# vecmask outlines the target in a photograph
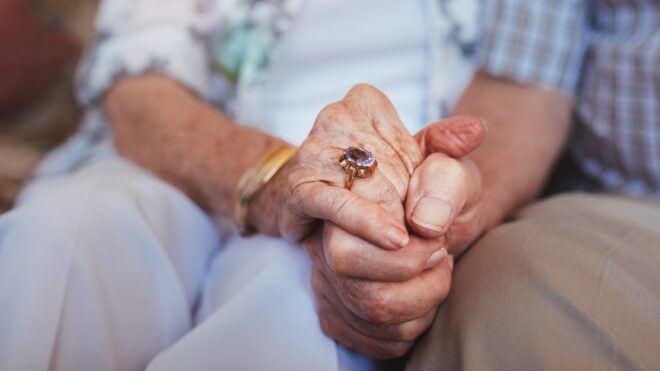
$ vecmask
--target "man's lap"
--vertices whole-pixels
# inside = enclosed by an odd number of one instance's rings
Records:
[[[654,368],[660,367],[657,351],[660,347],[660,275],[657,269],[660,264],[660,204],[654,200],[640,200],[617,197],[576,194],[556,197],[530,206],[517,215],[514,221],[501,226],[488,233],[457,263],[452,293],[440,310],[434,325],[415,350],[408,366],[409,370],[428,369],[559,369]]]

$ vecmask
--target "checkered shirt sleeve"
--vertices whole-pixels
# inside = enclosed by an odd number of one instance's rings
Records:
[[[477,57],[478,67],[484,72],[494,76],[511,80],[523,84],[539,85],[548,88],[562,89],[573,96],[579,82],[581,66],[583,61],[587,44],[587,5],[585,0],[483,0],[482,18],[483,36]]]

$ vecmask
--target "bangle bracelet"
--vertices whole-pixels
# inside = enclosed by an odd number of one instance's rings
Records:
[[[239,181],[237,191],[238,196],[234,209],[234,222],[242,236],[247,236],[256,232],[253,226],[247,225],[246,220],[248,206],[258,193],[272,178],[285,163],[297,152],[297,148],[289,146],[280,146],[266,153],[255,166],[246,171]]]

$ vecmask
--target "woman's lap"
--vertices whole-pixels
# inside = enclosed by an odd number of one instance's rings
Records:
[[[337,367],[337,346],[320,332],[308,286],[309,263],[304,252],[280,240],[258,237],[248,240],[230,237],[220,251],[221,235],[216,224],[200,209],[180,192],[127,162],[114,158],[91,165],[72,175],[38,181],[27,190],[15,210],[0,217],[0,298],[3,308],[0,318],[0,369],[143,369],[152,358],[167,348],[160,358],[173,362],[204,362],[215,365],[239,361],[247,366],[276,356],[290,368],[299,360],[326,362]],[[220,353],[217,344],[226,344]]]
[[[246,239],[234,235],[223,247],[213,261],[205,284],[203,297],[198,312],[198,326],[171,347],[159,355],[149,366],[149,370],[179,370],[191,365],[198,370],[214,370],[220,365],[232,365],[232,369],[255,370],[311,370],[370,369],[371,365],[365,358],[338,348],[336,344],[322,333],[315,310],[309,280],[311,262],[305,251],[280,239],[258,236]]]

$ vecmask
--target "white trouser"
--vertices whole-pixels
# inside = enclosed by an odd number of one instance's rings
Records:
[[[114,157],[86,167],[72,175],[42,179],[29,186],[16,209],[0,217],[0,370],[218,370],[316,370],[369,369],[373,365],[364,358],[340,348],[320,330],[309,285],[310,261],[303,250],[280,239],[261,236],[245,239],[221,230],[203,211],[176,189],[125,161]]]

